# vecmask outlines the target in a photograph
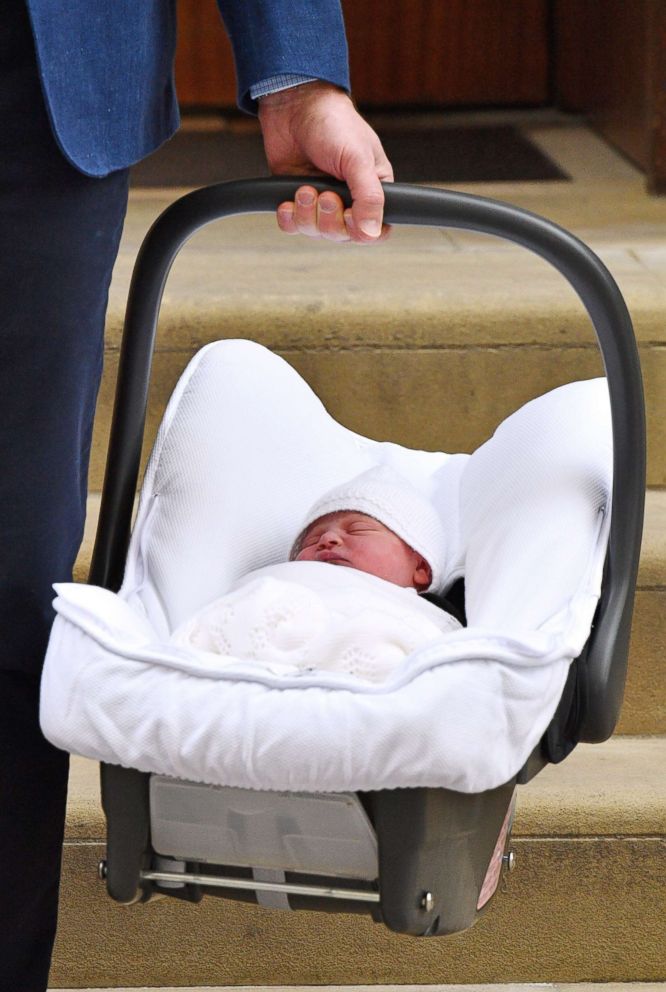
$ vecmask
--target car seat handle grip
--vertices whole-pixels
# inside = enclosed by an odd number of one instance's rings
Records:
[[[588,702],[580,730],[580,740],[605,740],[615,727],[623,692],[630,627],[641,540],[645,484],[645,425],[643,393],[638,352],[629,313],[614,279],[598,257],[580,239],[546,219],[509,204],[461,192],[399,184],[385,184],[385,222],[466,229],[495,236],[517,243],[545,259],[565,277],[581,299],[594,327],[604,363],[611,402],[614,459],[612,520],[604,588],[596,622],[594,645],[587,658]],[[274,211],[282,201],[292,200],[304,177],[278,177],[216,184],[189,193],[172,204],[155,222],[140,249],[130,286],[100,519],[89,581],[117,590],[121,582],[128,543],[132,508],[138,476],[154,342],[164,286],[174,258],[187,239],[203,225],[230,215]],[[352,202],[348,188],[333,179],[308,177],[306,181],[320,191],[334,188],[348,205]]]

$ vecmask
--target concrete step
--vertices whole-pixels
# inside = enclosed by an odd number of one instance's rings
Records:
[[[547,263],[510,243],[462,231],[400,226],[385,244],[370,249],[281,237],[271,216],[245,216],[210,225],[195,235],[179,255],[168,280],[158,335],[147,437],[150,443],[169,394],[190,356],[205,343],[223,337],[251,337],[286,357],[308,380],[334,416],[361,433],[414,446],[451,451],[470,451],[485,439],[503,417],[530,398],[568,380],[600,375],[601,365],[591,325],[572,289]],[[633,317],[644,371],[649,425],[649,485],[666,486],[666,248],[666,201],[645,195],[642,178],[629,173],[621,178],[577,180],[573,183],[477,184],[455,188],[503,199],[542,214],[573,231],[596,250],[619,283]],[[182,191],[134,192],[111,289],[104,382],[101,393],[91,476],[92,488],[100,488],[127,290],[136,251],[152,220]]]
[[[144,906],[120,907],[109,900],[96,876],[96,864],[104,852],[104,826],[99,804],[97,766],[80,758],[73,761],[64,862],[60,925],[51,980],[53,987],[314,985],[478,983],[497,982],[658,982],[666,979],[666,737],[616,737],[602,745],[581,745],[561,766],[550,766],[520,791],[513,841],[518,869],[507,877],[488,912],[471,931],[446,939],[419,940],[396,935],[362,917],[273,911],[209,897],[197,906],[166,899]]]
[[[635,610],[630,661],[624,703],[617,732],[625,734],[666,734],[666,667],[663,660],[666,653],[666,491],[649,490],[647,495],[646,518]],[[88,499],[88,515],[84,540],[75,569],[75,580],[86,581],[88,573],[99,506],[99,495],[93,493]]]
[[[397,986],[393,985],[375,986],[327,986],[324,992],[666,992],[666,983],[604,983],[548,984],[544,983],[529,985],[449,985]],[[243,987],[233,986],[234,992],[320,992],[321,986]],[[181,986],[177,989],[173,987],[157,989],[115,989],[114,992],[231,992],[231,988],[222,986],[211,987],[185,988]],[[84,989],[77,992],[104,992],[100,989]],[[63,989],[58,992],[75,992]],[[56,992],[54,988],[49,992]]]

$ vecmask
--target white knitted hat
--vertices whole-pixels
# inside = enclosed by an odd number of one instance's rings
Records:
[[[342,511],[356,511],[372,517],[386,526],[426,560],[432,572],[432,579],[427,591],[438,591],[444,574],[446,541],[443,525],[434,507],[425,496],[403,477],[388,466],[379,465],[330,490],[311,507],[307,514],[292,548],[290,559],[298,553],[298,545],[306,529],[315,521],[329,514]]]

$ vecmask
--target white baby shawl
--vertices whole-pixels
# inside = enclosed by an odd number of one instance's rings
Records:
[[[319,562],[295,561],[264,567],[245,576],[229,591],[179,627],[172,637],[173,643],[236,659],[250,661],[275,674],[323,671],[342,672],[371,683],[383,682],[410,653],[436,642],[443,635],[460,628],[458,620],[424,599],[413,589],[400,587],[377,576],[353,569]]]

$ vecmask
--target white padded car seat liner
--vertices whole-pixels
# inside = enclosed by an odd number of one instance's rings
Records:
[[[206,346],[187,367],[169,403],[145,477],[123,585],[118,595],[89,586],[60,585],[43,681],[41,719],[45,734],[58,746],[108,762],[185,779],[255,789],[341,792],[407,786],[440,786],[471,792],[496,787],[517,772],[544,732],[558,704],[570,661],[580,653],[589,632],[599,594],[608,531],[612,446],[606,380],[572,383],[531,401],[505,421],[492,438],[471,455],[415,451],[355,434],[332,419],[309,387],[287,363],[255,343],[230,341]],[[285,560],[305,511],[326,490],[378,463],[391,464],[435,503],[447,533],[446,582],[465,574],[468,626],[407,658],[385,684],[369,685],[340,674],[315,672],[296,678],[259,671],[253,665],[167,644],[171,630],[250,570]]]

